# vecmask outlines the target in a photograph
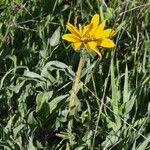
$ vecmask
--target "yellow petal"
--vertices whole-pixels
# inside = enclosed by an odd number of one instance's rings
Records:
[[[90,24],[83,27],[83,29],[82,36],[86,35],[92,28],[92,24]]]
[[[100,15],[96,14],[92,17],[91,24],[93,24],[94,27],[97,27],[99,23],[99,16]]]
[[[72,25],[72,24],[69,23],[68,22],[66,26],[69,31],[73,34],[79,37],[81,37],[80,33],[77,28]]]
[[[107,38],[103,38],[105,39],[101,39],[101,41],[99,41],[98,45],[106,48],[111,48],[115,47],[115,45],[113,41]]]
[[[62,37],[63,40],[66,40],[70,42],[79,42],[80,40],[76,35],[72,34],[64,34]]]
[[[85,46],[87,50],[91,50],[95,49],[96,45],[97,47],[97,42],[95,41],[91,41],[83,44],[85,45]]]
[[[104,30],[104,28],[106,24],[106,20],[105,20],[98,26],[97,30],[97,34],[98,33]]]
[[[97,39],[102,38],[106,38],[114,36],[116,33],[113,29],[107,29],[100,32],[100,30],[98,33],[98,30],[96,34],[95,35],[96,40]]]
[[[94,34],[97,29],[99,22],[99,15],[97,14],[95,15],[94,15],[91,21],[91,27],[92,25],[91,29],[90,29],[88,34],[91,36]]]
[[[80,48],[82,44],[82,42],[74,42],[76,43],[72,43],[72,46],[74,50],[76,50]]]
[[[98,48],[96,46],[95,49],[92,50],[95,51],[101,58],[102,56]]]

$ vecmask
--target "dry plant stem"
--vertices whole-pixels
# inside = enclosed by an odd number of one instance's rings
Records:
[[[80,80],[81,72],[84,65],[84,59],[85,58],[81,57],[79,62],[78,67],[74,80],[72,88],[72,90],[69,102],[69,109],[70,109],[75,106],[75,97],[77,93],[78,89],[78,85]]]
[[[69,110],[70,112],[72,108],[75,107],[76,107],[76,103],[75,100],[76,102],[75,98],[78,91],[78,87],[80,80],[81,72],[84,65],[85,60],[84,59],[81,55],[80,60],[78,66],[78,67],[74,80],[71,93],[69,100]],[[67,150],[68,148],[69,147],[71,146],[68,146],[71,145],[72,141],[72,131],[73,121],[73,117],[72,115],[68,123],[69,138],[69,144],[69,145],[67,144]]]

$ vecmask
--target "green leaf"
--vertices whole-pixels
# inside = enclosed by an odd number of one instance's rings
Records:
[[[15,116],[16,115],[10,117],[10,118],[7,122],[7,124],[5,128],[4,127],[4,132],[7,133],[12,129],[13,122],[15,117]]]
[[[112,98],[111,102],[113,109],[114,112],[117,116],[119,113],[118,98],[118,92],[117,85],[115,81],[114,71],[114,67],[113,64],[114,66],[113,61],[112,59],[111,64],[111,82],[112,94]]]
[[[34,72],[29,71],[25,70],[24,75],[25,76],[31,78],[40,80],[45,81],[45,79],[40,75]]]
[[[60,38],[60,27],[58,27],[55,31],[51,37],[50,41],[50,45],[53,46],[55,46],[59,44]]]
[[[91,141],[93,134],[92,130],[88,131],[87,131],[82,139],[88,147],[90,150],[91,142]]]
[[[40,93],[37,95],[36,100],[36,112],[40,111],[44,103],[48,103],[48,101],[52,96],[53,92],[51,90],[50,92]]]
[[[141,118],[135,121],[134,126],[132,127],[136,127],[141,125],[145,122],[146,118],[147,117],[142,117],[144,118]]]
[[[136,139],[134,142],[131,150],[136,150]]]
[[[13,129],[14,138],[16,138],[17,134],[19,134],[20,131],[24,128],[25,124],[22,124]]]
[[[9,89],[10,89],[16,93],[19,93],[20,89],[24,86],[25,80],[19,83],[14,86],[10,86]]]
[[[28,116],[27,122],[30,124],[32,124],[36,125],[37,123],[36,119],[35,118],[33,112],[34,114],[33,110]]]
[[[52,83],[55,82],[56,82],[56,80],[51,74],[52,71],[55,70],[63,71],[65,74],[66,75],[70,77],[72,80],[75,74],[70,67],[63,63],[58,61],[51,61],[47,63],[42,70],[41,75],[42,76],[49,79]]]
[[[121,127],[121,123],[120,114],[122,113],[121,109],[123,108],[119,107],[119,99],[120,95],[119,97],[118,82],[119,82],[118,79],[115,83],[114,67],[113,58],[111,61],[111,81],[112,95],[111,105],[112,105],[115,118],[115,122],[116,126],[115,130],[117,130]]]
[[[105,18],[106,19],[110,20],[113,16],[114,14],[114,9],[112,8],[107,7],[105,14],[104,12]]]
[[[137,150],[145,150],[150,142],[150,135],[138,148]]]
[[[120,133],[118,132],[119,133],[115,133],[115,135],[111,133],[109,133],[111,134],[107,136],[106,139],[102,144],[103,149],[108,150],[106,149],[110,149],[108,148],[114,145],[119,141]]]
[[[126,64],[125,74],[124,83],[123,99],[123,101],[124,103],[128,101],[129,99],[128,85],[128,68]]]
[[[66,99],[69,95],[70,94],[65,94],[67,95],[63,95],[55,98],[50,102],[49,103],[49,110],[51,114],[54,110],[55,110],[57,106],[62,100]]]
[[[133,94],[130,100],[126,102],[125,107],[125,114],[128,114],[132,109],[134,105],[136,98],[137,97]]]
[[[28,150],[37,150],[33,143],[33,139],[29,138],[29,143],[27,149]]]

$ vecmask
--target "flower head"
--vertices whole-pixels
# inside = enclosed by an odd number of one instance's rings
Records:
[[[17,6],[18,5],[14,4],[11,6],[11,10],[14,12],[18,11],[17,10]]]
[[[67,23],[66,28],[72,33],[66,34],[65,33],[62,37],[62,39],[66,40],[70,42],[72,42],[72,48],[73,46],[74,50],[78,50],[81,46],[84,46],[85,47],[87,51],[93,51],[97,53],[97,54],[101,56],[100,52],[98,48],[99,47],[109,48],[113,48],[115,45],[113,41],[110,38],[115,35],[116,32],[112,29],[103,29],[105,28],[106,20],[104,20],[100,25],[99,22],[99,15],[97,14],[92,17],[90,24],[83,26],[79,24],[79,26],[78,28],[69,23]]]

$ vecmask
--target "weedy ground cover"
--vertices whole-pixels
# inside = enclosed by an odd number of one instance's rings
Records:
[[[135,0],[131,1],[127,0],[122,1],[118,0],[107,1],[101,0],[38,0],[30,0],[26,1],[22,0],[1,0],[0,3],[0,149],[5,150],[58,150],[62,149],[85,150],[83,149],[96,150],[104,149],[139,150],[150,149],[150,63],[150,0]],[[70,23],[77,28],[79,24],[84,25],[78,30],[82,32],[83,27],[89,24],[92,18],[95,14],[99,15],[100,24],[106,20],[105,29],[111,29],[116,34],[110,39],[115,43],[108,48],[108,41],[100,39],[98,32],[93,34],[89,30],[84,38],[80,38],[81,34],[77,36],[77,40],[78,44],[74,45],[64,40],[63,35],[69,34],[65,24]],[[84,54],[84,62],[79,72],[78,65]],[[82,49],[75,50],[81,46],[85,46],[84,52]],[[95,30],[93,24],[90,29]],[[73,100],[73,105],[68,101]],[[94,48],[94,52],[90,51]],[[76,87],[72,86],[76,83]],[[100,43],[103,41],[105,44]],[[75,40],[76,38],[70,40]]]

